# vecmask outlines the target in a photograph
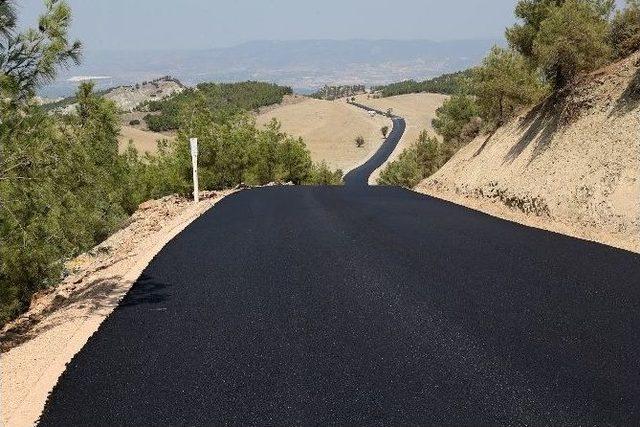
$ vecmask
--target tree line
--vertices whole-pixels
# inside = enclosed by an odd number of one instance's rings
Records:
[[[150,130],[158,132],[178,129],[180,111],[187,107],[197,95],[202,99],[206,107],[212,111],[227,111],[256,110],[261,107],[281,103],[284,96],[292,94],[292,88],[269,83],[253,81],[235,83],[201,83],[194,88],[190,88],[161,100],[151,100],[140,105],[136,110],[150,112],[143,118]]]
[[[345,97],[352,97],[356,95],[362,94],[366,92],[366,89],[364,85],[349,85],[329,86],[327,85],[315,92],[310,95],[311,98],[326,100],[333,100]]]
[[[579,76],[627,56],[640,49],[640,0],[627,0],[624,8],[616,9],[614,0],[519,0],[514,10],[519,22],[506,30],[507,48],[494,46],[479,66],[467,72],[454,93],[437,111],[432,126],[442,137],[441,143],[425,134],[407,152],[383,171],[379,183],[412,187],[439,169],[463,145],[469,142],[482,131],[491,132],[504,124],[524,108],[534,105],[559,92]]]
[[[177,137],[174,142],[161,141],[157,155],[141,155],[131,146],[122,154],[118,148],[119,114],[114,103],[96,94],[91,83],[82,83],[75,96],[77,105],[75,114],[64,116],[47,112],[34,100],[37,88],[54,79],[58,68],[80,62],[81,43],[70,40],[67,33],[72,11],[63,0],[47,0],[36,29],[18,30],[16,8],[13,2],[0,0],[0,325],[17,316],[27,307],[33,293],[45,287],[57,284],[63,276],[65,262],[101,242],[121,226],[142,201],[175,193],[187,195],[191,192],[191,172],[188,138],[198,137],[200,147],[200,181],[204,191],[233,186],[242,182],[255,185],[276,181],[300,184],[340,184],[343,172],[330,170],[325,164],[313,164],[303,140],[286,135],[275,121],[263,128],[257,128],[253,118],[246,110],[279,99],[288,89],[252,82],[235,85],[207,85],[180,98],[180,108],[175,109]],[[256,97],[250,97],[251,91],[258,88]],[[234,108],[215,108],[231,104]]]
[[[438,93],[447,95],[451,95],[462,91],[468,77],[470,77],[472,70],[466,70],[443,75],[430,79],[422,81],[408,80],[403,81],[380,86],[373,87],[371,91],[379,92],[380,96],[387,97],[413,93]]]

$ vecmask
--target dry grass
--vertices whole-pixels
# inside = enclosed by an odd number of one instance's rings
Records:
[[[355,97],[359,103],[384,111],[391,108],[394,114],[402,117],[406,120],[407,128],[405,134],[394,152],[390,157],[389,161],[396,159],[399,154],[406,148],[416,141],[420,132],[425,129],[430,131],[435,135],[431,123],[436,111],[449,96],[438,94],[422,93],[420,94],[411,94],[377,99],[369,98],[366,94]],[[375,183],[382,168],[373,173],[369,182]]]
[[[391,122],[388,118],[379,116],[372,117],[365,111],[347,104],[344,100],[328,101],[306,98],[295,103],[274,108],[257,116],[257,122],[259,126],[267,124],[273,117],[281,122],[283,131],[291,135],[303,138],[311,153],[313,161],[326,161],[330,167],[341,169],[346,172],[362,163],[372,155],[380,146],[383,141],[380,129],[384,126],[391,126]],[[366,140],[364,146],[360,148],[356,147],[355,138],[360,135]]]
[[[171,140],[174,138],[167,135],[146,130],[139,129],[125,125],[121,127],[121,131],[119,139],[119,147],[121,152],[127,149],[129,142],[132,141],[134,146],[140,154],[147,152],[154,154],[157,150],[157,142],[164,139]]]

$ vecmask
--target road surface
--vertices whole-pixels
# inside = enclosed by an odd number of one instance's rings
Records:
[[[41,421],[42,426],[105,425],[374,425],[477,424],[590,425],[640,423],[640,256],[620,250],[518,225],[399,188],[367,187],[353,176],[346,187],[278,187],[247,190],[226,198],[190,226],[161,251],[115,311],[70,364],[49,399]]]
[[[344,178],[344,184],[349,187],[358,186],[367,186],[369,178],[373,172],[383,165],[396,148],[406,129],[406,121],[401,117],[393,116],[391,117],[393,124],[392,128],[383,144],[378,151],[362,165],[346,174]],[[370,107],[360,104],[352,102],[351,104],[365,110],[374,112],[378,114],[385,115],[385,113]]]

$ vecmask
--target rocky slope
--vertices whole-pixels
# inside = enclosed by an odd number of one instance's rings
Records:
[[[458,152],[441,170],[418,186],[416,190],[515,221],[635,251],[640,253],[640,51],[622,61],[615,63],[582,78],[573,85],[540,105],[524,113],[490,135],[480,136]]]
[[[105,98],[113,101],[122,112],[131,112],[142,103],[147,101],[163,99],[175,93],[181,92],[186,88],[179,80],[169,77],[163,77],[158,79],[128,86],[120,86],[106,90],[102,94]],[[59,110],[64,114],[69,114],[75,112],[76,107],[76,103],[63,102]]]

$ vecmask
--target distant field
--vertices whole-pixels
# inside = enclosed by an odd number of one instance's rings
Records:
[[[416,141],[420,132],[425,129],[436,135],[430,123],[435,116],[435,112],[448,97],[447,95],[424,93],[410,94],[377,99],[370,99],[365,95],[356,96],[357,102],[380,110],[385,111],[389,108],[393,109],[394,114],[404,117],[407,125],[407,129],[397,148],[390,157],[390,161],[394,160],[403,150]],[[381,170],[377,170],[372,176],[370,182],[375,182]]]
[[[152,154],[157,151],[157,141],[160,140],[167,139],[171,140],[173,137],[151,131],[147,131],[128,126],[121,126],[121,133],[119,139],[119,147],[121,152],[124,151],[128,147],[129,141],[133,141],[133,145],[139,152],[141,154],[148,152]]]
[[[388,118],[380,116],[371,117],[367,112],[347,104],[345,100],[327,101],[307,98],[294,104],[279,106],[257,116],[258,125],[267,124],[273,117],[282,123],[282,130],[287,133],[304,139],[314,161],[326,161],[331,168],[339,168],[346,172],[362,163],[374,152],[379,148],[383,141],[380,129],[385,125],[391,127],[391,122]],[[358,135],[364,136],[366,144],[360,148],[355,145],[355,140]]]

